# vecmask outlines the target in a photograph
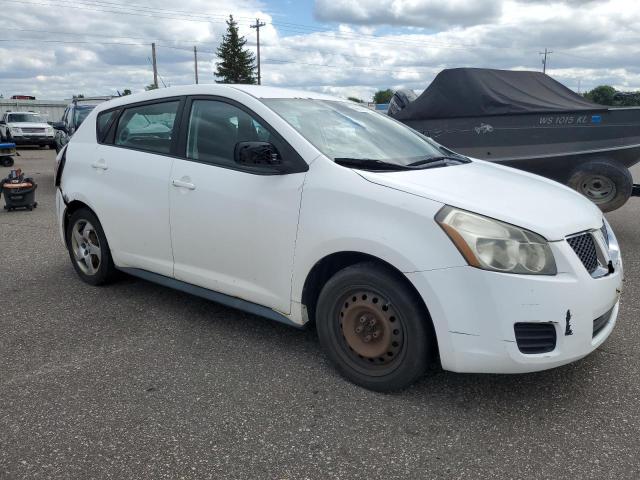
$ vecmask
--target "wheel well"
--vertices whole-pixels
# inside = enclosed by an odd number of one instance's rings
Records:
[[[428,317],[432,329],[433,327],[427,306],[415,287],[403,273],[391,264],[377,257],[367,254],[359,252],[339,252],[327,256],[316,263],[307,276],[303,287],[302,296],[302,304],[306,306],[307,311],[310,322],[314,322],[318,297],[323,287],[330,278],[339,271],[354,264],[365,262],[373,262],[383,266],[404,283],[412,292]]]
[[[95,214],[88,205],[78,200],[74,200],[67,204],[64,217],[64,228],[65,236],[67,230],[69,218],[78,210],[82,208],[86,208]]]

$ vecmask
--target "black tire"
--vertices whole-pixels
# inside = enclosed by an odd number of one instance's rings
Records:
[[[632,195],[633,179],[628,169],[622,165],[606,160],[597,160],[579,166],[572,172],[567,183],[572,188],[591,200],[604,212],[610,212],[623,206]]]
[[[345,268],[334,275],[324,286],[319,296],[316,312],[316,324],[320,342],[329,358],[343,376],[356,384],[375,391],[392,391],[402,389],[412,384],[426,372],[433,349],[434,336],[429,317],[420,300],[397,273],[373,262],[365,262]]]
[[[93,212],[86,208],[82,208],[74,212],[69,219],[65,234],[67,247],[72,264],[74,268],[82,280],[91,285],[97,286],[107,284],[116,278],[117,272],[111,256],[109,246],[105,234],[97,217]],[[86,247],[78,250],[88,251],[89,247],[93,247],[98,246],[100,253],[98,262],[95,261],[96,255],[91,254],[81,257],[80,253],[77,254],[73,251],[78,242],[72,238],[74,234],[74,227],[82,228],[83,222],[86,229],[87,223],[92,227],[88,233]],[[88,260],[79,260],[87,256],[92,257]],[[89,261],[95,272],[88,268]]]

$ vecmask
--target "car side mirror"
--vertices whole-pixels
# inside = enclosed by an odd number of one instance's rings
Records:
[[[238,142],[235,147],[234,152],[234,162],[240,165],[252,167],[272,167],[273,170],[280,172],[284,171],[282,158],[276,147],[272,144],[268,142],[252,141],[246,142]]]
[[[52,126],[53,126],[54,129],[60,130],[66,133],[67,132],[67,128],[65,123],[63,122],[53,122]]]

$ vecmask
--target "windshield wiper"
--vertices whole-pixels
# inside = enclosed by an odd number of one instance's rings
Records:
[[[335,163],[348,167],[359,168],[369,170],[386,170],[390,171],[407,170],[413,170],[411,167],[393,163],[386,162],[381,160],[361,158],[355,158],[343,157],[334,159]]]
[[[431,157],[419,160],[411,163],[406,166],[409,167],[415,167],[422,166],[425,168],[438,167],[443,166],[454,165],[462,163],[469,163],[469,160],[464,157],[458,156],[449,155],[447,156],[439,156]]]

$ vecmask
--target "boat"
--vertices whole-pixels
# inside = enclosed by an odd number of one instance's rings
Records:
[[[468,68],[455,68],[442,70],[420,97],[407,90],[396,92],[389,106],[388,114],[453,151],[471,157],[498,163],[544,176],[566,184],[588,197],[604,211],[619,209],[632,195],[639,193],[638,185],[634,187],[629,168],[640,161],[640,107],[613,108],[593,103],[542,72]]]

